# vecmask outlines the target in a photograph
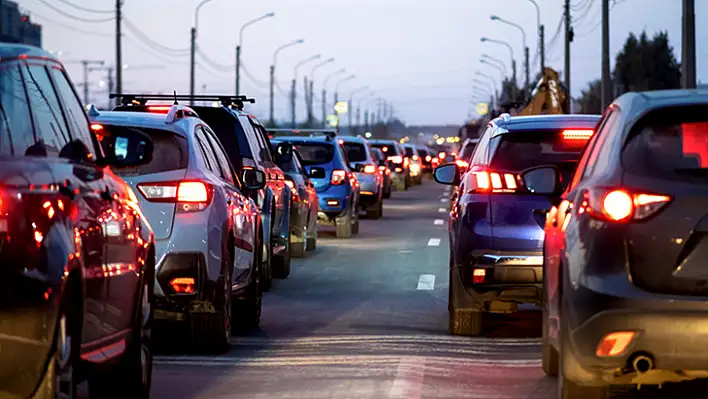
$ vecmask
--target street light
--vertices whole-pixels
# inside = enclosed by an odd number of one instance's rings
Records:
[[[486,61],[490,61],[496,64],[502,68],[503,72],[503,73],[506,77],[507,71],[506,66],[504,62],[497,58],[490,56],[486,54],[482,54],[482,58],[486,60]]]
[[[327,117],[326,108],[326,89],[329,79],[335,76],[345,73],[347,69],[343,68],[333,72],[327,75],[323,81],[322,90],[322,113],[323,127],[327,126],[326,125],[326,115]]]
[[[311,71],[310,77],[309,88],[309,101],[307,102],[308,106],[308,122],[311,126],[314,118],[314,110],[313,106],[314,96],[314,77],[315,71],[324,66],[334,62],[335,58],[333,57],[318,64],[314,65]],[[326,94],[325,89],[323,86],[322,103],[323,114],[326,112]],[[323,115],[324,119],[327,115]]]
[[[190,52],[190,104],[193,104],[193,100],[195,89],[195,62],[196,42],[196,38],[198,26],[198,22],[199,12],[201,7],[214,0],[202,0],[197,6],[195,10],[193,27],[191,28],[190,37],[191,41]]]
[[[535,0],[527,0],[535,6],[537,15],[537,21],[539,40],[540,64],[541,75],[543,73],[545,66],[545,45],[544,30],[544,26],[541,22],[541,15],[539,6]]]
[[[236,48],[236,90],[235,94],[238,95],[240,94],[240,65],[242,45],[243,35],[245,28],[251,25],[268,18],[275,16],[275,12],[270,12],[247,22],[242,26],[239,32],[239,37],[238,44]]]
[[[478,71],[475,74],[479,76],[484,77],[490,80],[495,88],[500,85],[499,84],[499,83],[491,76],[482,72]]]
[[[275,126],[274,113],[274,100],[275,68],[277,61],[277,57],[280,52],[281,51],[292,46],[304,43],[304,39],[298,39],[282,45],[275,50],[273,54],[273,59],[272,63],[270,67],[270,108],[269,113],[271,126]]]
[[[528,88],[529,86],[529,51],[526,40],[526,35],[525,31],[522,26],[494,15],[490,16],[491,20],[500,22],[516,28],[521,32],[524,51],[525,63],[525,78],[526,82],[525,87]]]
[[[354,95],[360,92],[368,89],[368,86],[362,86],[350,92],[350,94],[348,104],[349,111],[348,120],[348,127],[351,131],[352,127],[352,123],[353,103],[353,99]],[[359,124],[359,108],[357,108],[357,127]]]
[[[504,41],[492,39],[483,36],[480,40],[482,42],[486,42],[503,45],[507,47],[510,52],[512,68],[513,94],[515,101],[517,96],[516,91],[516,64],[513,49],[510,44]]]
[[[489,60],[483,59],[482,60],[481,58],[480,63],[488,65],[498,69],[500,73],[501,80],[503,81],[505,78],[505,71],[503,65],[499,65],[488,61]]]
[[[321,54],[317,54],[310,57],[301,61],[294,66],[293,75],[292,85],[291,90],[291,101],[292,123],[292,127],[295,128],[296,126],[296,96],[297,76],[297,72],[300,67],[308,63],[321,58]],[[307,100],[307,91],[306,94],[306,102]]]
[[[335,114],[337,117],[337,128],[339,125],[339,113],[336,109],[336,105],[338,102],[338,93],[339,87],[342,83],[355,79],[356,75],[352,74],[339,80],[335,85],[334,98],[335,110]],[[350,112],[350,110],[347,111]]]

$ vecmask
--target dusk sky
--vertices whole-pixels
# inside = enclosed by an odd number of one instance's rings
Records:
[[[242,92],[257,98],[257,104],[249,109],[266,120],[268,107],[268,69],[276,47],[301,37],[306,42],[281,51],[276,70],[275,112],[278,119],[290,119],[289,102],[285,96],[290,89],[294,64],[316,54],[321,54],[321,61],[334,56],[334,62],[318,70],[315,75],[315,115],[321,116],[321,80],[332,72],[345,67],[356,79],[340,84],[339,99],[347,99],[352,90],[368,85],[357,97],[373,105],[377,96],[392,101],[397,115],[407,124],[462,124],[474,107],[472,89],[476,71],[481,71],[499,81],[499,70],[479,62],[481,55],[486,54],[504,61],[510,74],[510,54],[505,46],[479,42],[482,36],[507,41],[513,46],[519,82],[524,77],[521,33],[517,29],[488,19],[492,13],[520,25],[525,29],[531,53],[532,74],[538,72],[536,10],[528,0],[447,0],[425,1],[400,0],[213,0],[200,9],[198,47],[216,66],[198,55],[197,92],[202,92],[203,84],[210,93],[232,93],[235,88],[235,48],[240,27],[246,22],[271,11],[277,15],[246,28],[242,60],[251,78],[242,75]],[[123,61],[128,67],[124,73],[124,91],[143,92],[189,92],[189,30],[193,23],[197,0],[125,0],[124,16],[140,33],[124,26]],[[57,0],[19,0],[19,5],[43,26],[44,48],[59,51],[76,84],[83,80],[81,66],[70,62],[85,59],[115,62],[115,21],[95,22],[110,18],[113,14],[82,11]],[[610,17],[612,61],[629,33],[667,31],[676,56],[680,60],[681,26],[681,0],[617,0]],[[571,91],[575,98],[591,79],[599,78],[601,54],[600,0],[571,0],[576,38],[572,44]],[[563,68],[563,32],[553,41],[563,10],[563,0],[537,0],[542,12],[542,23],[546,26],[547,64],[560,72]],[[708,80],[708,28],[697,22],[697,47],[698,79]],[[93,10],[113,10],[114,0],[68,0],[73,4]],[[297,87],[299,120],[304,118],[302,77],[309,74],[314,62],[300,68]],[[95,85],[94,102],[101,104],[107,102],[97,83],[106,77],[103,72],[92,72],[91,79]],[[708,2],[696,1],[696,20],[700,22],[708,10]],[[328,104],[332,105],[332,93],[337,77],[328,83]],[[146,43],[141,33],[167,50]],[[354,107],[362,103],[354,96]],[[63,15],[48,4],[69,15]]]

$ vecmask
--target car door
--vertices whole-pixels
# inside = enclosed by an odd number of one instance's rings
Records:
[[[253,129],[253,132],[257,142],[258,150],[261,160],[261,165],[267,176],[267,181],[268,187],[272,190],[273,194],[276,199],[276,220],[280,220],[286,210],[285,205],[286,198],[284,191],[286,187],[285,182],[285,177],[283,172],[275,163],[267,133],[261,124],[253,117],[249,115],[248,119]]]

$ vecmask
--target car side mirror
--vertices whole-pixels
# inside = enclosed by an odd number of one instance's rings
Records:
[[[117,129],[104,137],[102,142],[105,158],[105,163],[110,166],[118,168],[135,167],[149,163],[152,159],[154,146],[152,140],[145,134],[135,129]]]
[[[293,154],[293,148],[292,144],[288,143],[278,143],[275,150],[276,163],[281,164],[290,163],[294,155]]]
[[[554,166],[541,166],[539,167],[531,168],[521,173],[522,180],[525,186],[531,193],[547,195],[557,194],[560,190],[561,186],[560,175],[559,170]]]
[[[460,176],[457,165],[453,163],[440,166],[435,169],[433,174],[435,181],[441,184],[448,185],[458,185],[460,181]]]
[[[244,187],[250,190],[259,190],[265,187],[266,176],[264,172],[256,169],[249,168],[247,169],[243,169],[241,173],[241,179],[243,183]]]

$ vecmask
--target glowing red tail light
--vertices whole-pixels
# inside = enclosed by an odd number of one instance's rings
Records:
[[[165,113],[165,114],[169,112],[171,108],[171,106],[148,106],[147,109],[149,112],[158,113]]]
[[[462,169],[466,169],[469,165],[468,162],[461,159],[459,159],[455,161],[455,162],[458,167]]]
[[[178,294],[190,294],[195,292],[195,282],[194,278],[183,277],[179,277],[171,280],[170,285],[174,291]]]
[[[647,218],[656,213],[671,201],[671,197],[665,195],[633,192],[619,188],[595,188],[585,192],[583,201],[578,208],[578,214],[582,214],[587,213],[592,216],[600,219],[617,222],[627,222],[633,220],[641,220]]]
[[[375,165],[373,165],[369,164],[364,167],[363,172],[367,174],[375,174],[377,171],[377,169]]]
[[[205,183],[199,182],[182,182],[178,185],[177,194],[177,201],[190,203],[207,202],[209,199],[209,191]]]
[[[430,155],[426,155],[425,158],[425,162],[430,162],[432,161],[432,157]]]
[[[499,193],[512,193],[517,191],[518,187],[518,181],[519,177],[515,174],[510,172],[503,172],[491,171],[480,169],[472,170],[464,179],[468,179],[466,185],[468,193],[482,193],[486,192]]]
[[[594,133],[593,129],[567,129],[562,131],[563,139],[566,140],[582,140],[586,141],[590,139]]]
[[[340,185],[345,183],[347,179],[347,172],[344,170],[333,170],[331,176],[331,184],[334,185]]]
[[[410,163],[410,159],[409,157],[405,157],[403,160],[404,167],[408,167]]]
[[[202,210],[206,208],[211,201],[213,191],[210,184],[199,181],[183,181],[179,182],[168,182],[142,183],[138,185],[138,190],[148,201],[153,202],[176,203],[181,205],[177,208],[179,212],[189,212]]]

